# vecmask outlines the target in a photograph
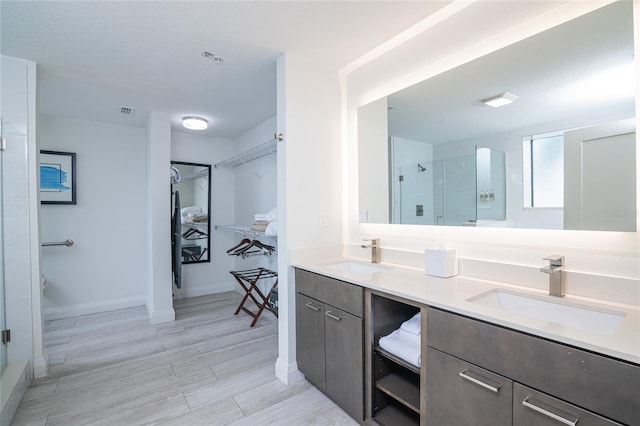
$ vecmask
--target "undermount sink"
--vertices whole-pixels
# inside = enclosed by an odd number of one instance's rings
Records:
[[[337,271],[354,275],[365,275],[383,271],[387,270],[386,268],[378,266],[371,264],[367,264],[349,261],[344,261],[342,262],[326,265],[324,266],[330,269]]]
[[[613,334],[624,320],[626,314],[623,312],[577,304],[562,300],[549,300],[554,296],[544,296],[530,295],[498,289],[494,289],[466,300],[485,306],[514,313],[528,317],[547,321],[603,335]]]

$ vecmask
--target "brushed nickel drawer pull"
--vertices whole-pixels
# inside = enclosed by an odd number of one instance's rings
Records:
[[[331,311],[326,311],[325,313],[325,317],[326,316],[333,319],[337,321],[341,321],[342,318],[339,317],[335,315],[331,314]]]
[[[320,308],[315,306],[310,302],[309,302],[305,304],[305,306],[317,312],[320,311]]]
[[[467,372],[469,370],[465,370],[461,372],[458,375],[464,379],[476,384],[484,388],[496,393],[498,392],[502,385],[498,384],[499,385],[495,386],[490,385],[468,375]]]
[[[579,417],[576,416],[576,419],[573,421],[560,416],[553,413],[529,402],[530,397],[528,397],[522,401],[522,405],[530,409],[553,419],[565,425],[574,426],[578,423]]]

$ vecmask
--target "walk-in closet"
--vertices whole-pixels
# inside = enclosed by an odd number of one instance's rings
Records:
[[[250,130],[235,140],[209,146],[200,142],[204,149],[194,150],[193,137],[189,134],[176,135],[172,143],[172,159],[170,172],[172,199],[172,267],[174,300],[208,294],[234,291],[243,297],[235,310],[235,315],[246,318],[247,327],[255,327],[263,315],[278,316],[278,273],[277,268],[278,242],[277,187],[276,181],[278,144],[282,142],[282,137],[274,134],[275,116]]]

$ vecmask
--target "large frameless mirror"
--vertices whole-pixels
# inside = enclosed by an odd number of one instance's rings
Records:
[[[635,78],[633,20],[633,1],[618,1],[358,108],[358,154],[359,212],[360,222],[615,231],[636,231]],[[489,99],[502,94],[510,104],[500,107],[487,106]]]
[[[172,204],[172,240],[175,260],[180,260],[181,264],[201,263],[210,261],[210,224],[211,202],[211,166],[206,164],[172,161],[171,178]]]

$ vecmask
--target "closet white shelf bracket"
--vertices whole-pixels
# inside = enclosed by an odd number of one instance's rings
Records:
[[[232,168],[244,164],[271,154],[272,155],[277,152],[277,143],[284,140],[283,134],[276,134],[274,138],[263,143],[255,146],[241,153],[215,164],[213,168],[224,168],[222,167]]]

